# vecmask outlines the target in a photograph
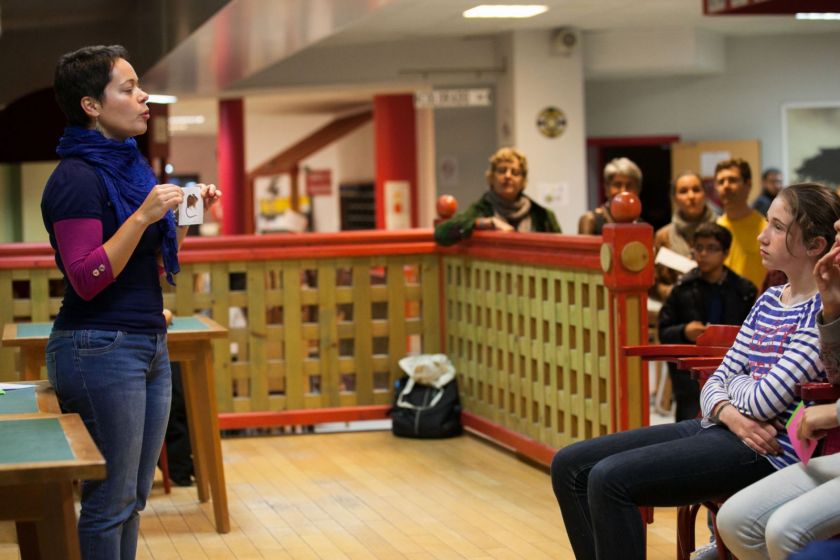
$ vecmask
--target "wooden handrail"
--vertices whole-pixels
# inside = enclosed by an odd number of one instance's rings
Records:
[[[599,236],[563,235],[540,233],[511,235],[502,232],[480,231],[474,233],[471,238],[450,247],[439,247],[438,251],[444,254],[457,254],[499,261],[541,265],[563,266],[596,270],[601,269],[600,252],[604,240]]]
[[[499,232],[476,232],[474,238],[453,247],[444,248],[434,245],[431,228],[394,231],[373,230],[326,233],[240,235],[205,237],[187,237],[180,256],[183,263],[206,262],[218,262],[226,260],[259,260],[342,257],[399,254],[428,254],[432,253],[457,254],[500,261],[528,264],[573,267],[594,270],[600,269],[600,250],[602,243],[601,237],[531,233],[512,235]],[[55,268],[54,252],[48,243],[12,243],[0,245],[0,269],[33,268]]]

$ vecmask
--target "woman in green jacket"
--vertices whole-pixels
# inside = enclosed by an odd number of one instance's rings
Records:
[[[434,236],[438,244],[448,246],[471,236],[474,229],[485,230],[562,233],[561,229],[553,212],[535,202],[523,193],[527,182],[527,159],[519,150],[506,147],[498,150],[489,160],[490,166],[486,173],[489,189],[482,197],[465,211],[436,226]]]

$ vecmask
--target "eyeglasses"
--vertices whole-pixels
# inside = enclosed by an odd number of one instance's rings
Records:
[[[717,253],[722,251],[722,246],[715,244],[710,245],[696,245],[692,247],[692,251],[697,254],[704,253]]]

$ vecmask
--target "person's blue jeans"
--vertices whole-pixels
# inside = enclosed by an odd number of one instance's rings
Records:
[[[562,449],[555,455],[551,467],[552,484],[575,556],[579,560],[593,559],[612,560],[617,558],[643,560],[645,556],[644,526],[638,506],[674,507],[727,496],[770,474],[775,470],[769,461],[749,448],[727,429],[717,426],[702,430],[699,420],[686,420],[673,424],[665,424],[612,434],[576,443]]]
[[[789,560],[835,560],[840,558],[840,541],[836,540],[820,541],[811,543],[801,551],[790,556]]]
[[[82,557],[86,560],[131,560],[135,558],[139,526],[139,511],[143,509],[151,488],[169,414],[171,394],[170,368],[165,334],[129,334],[119,331],[77,330],[79,331],[52,331],[46,350],[48,378],[56,390],[63,411],[79,413],[106,462],[107,479],[99,481],[85,481],[82,486],[82,506],[78,526]]]

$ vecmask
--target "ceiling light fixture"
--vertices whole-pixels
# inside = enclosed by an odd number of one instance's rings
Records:
[[[173,95],[166,95],[150,94],[147,103],[170,104],[177,102],[177,97]]]
[[[529,18],[543,13],[547,11],[548,7],[544,5],[490,5],[487,4],[474,7],[463,12],[463,17],[468,18]]]
[[[796,20],[840,20],[840,13],[833,13],[829,12],[827,13],[796,13]]]
[[[202,115],[177,115],[173,116],[170,116],[168,120],[170,125],[197,125],[204,124],[206,118]]]

